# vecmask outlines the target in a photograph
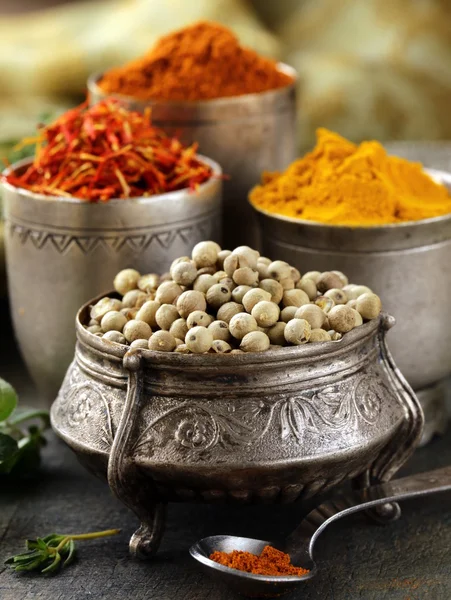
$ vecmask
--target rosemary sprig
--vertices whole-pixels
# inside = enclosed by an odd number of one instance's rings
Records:
[[[5,560],[5,564],[13,570],[17,572],[28,571],[38,571],[42,574],[50,574],[55,573],[58,569],[66,567],[73,561],[76,551],[75,541],[87,540],[101,538],[118,534],[120,529],[111,529],[103,531],[72,535],[58,534],[52,533],[43,538],[37,538],[33,540],[26,540],[26,546],[27,552],[13,556]]]

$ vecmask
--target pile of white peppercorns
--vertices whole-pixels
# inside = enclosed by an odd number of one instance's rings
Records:
[[[86,328],[91,333],[117,343],[158,351],[186,353],[226,353],[259,352],[284,346],[340,340],[343,335],[366,321],[377,318],[381,310],[381,299],[366,286],[349,284],[347,277],[339,271],[320,272],[310,271],[301,276],[299,271],[282,260],[271,261],[246,245],[232,250],[222,250],[216,242],[206,241],[197,244],[193,249],[191,257],[182,257],[173,261],[169,272],[161,276],[154,274],[142,275],[134,269],[126,269],[119,272],[114,279],[114,288],[123,299],[104,297],[90,308],[90,320]]]

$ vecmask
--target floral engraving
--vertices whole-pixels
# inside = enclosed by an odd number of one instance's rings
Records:
[[[85,377],[77,365],[72,365],[60,391],[57,402],[57,415],[60,424],[67,429],[94,429],[97,437],[100,429],[101,434],[99,440],[105,449],[109,449],[113,443],[115,432],[111,413],[110,402],[104,394],[100,386]]]
[[[138,451],[151,453],[158,447],[166,446],[171,440],[177,447],[186,449],[190,452],[200,453],[213,448],[218,444],[224,447],[231,445],[248,445],[258,442],[272,426],[277,428],[281,440],[292,438],[301,444],[306,434],[315,436],[352,427],[360,419],[370,426],[376,424],[380,415],[382,396],[392,394],[382,383],[377,375],[369,373],[353,378],[349,378],[316,391],[311,389],[303,394],[287,395],[275,400],[270,397],[259,399],[245,399],[237,404],[214,402],[185,401],[178,405],[165,409],[148,423],[134,446],[134,452]]]

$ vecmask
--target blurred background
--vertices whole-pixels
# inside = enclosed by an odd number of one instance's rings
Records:
[[[451,68],[451,0],[289,0],[111,0],[0,0],[0,150],[4,157],[16,140],[31,133],[38,121],[54,115],[83,98],[86,80],[89,74],[129,60],[143,53],[164,33],[202,18],[219,21],[235,31],[243,43],[262,53],[283,60],[299,71],[299,112],[298,117],[299,151],[311,147],[317,126],[328,127],[356,141],[371,138],[383,140],[451,140]]]

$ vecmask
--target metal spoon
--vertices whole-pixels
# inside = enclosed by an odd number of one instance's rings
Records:
[[[295,530],[284,541],[272,542],[233,536],[221,535],[207,537],[194,544],[190,549],[190,555],[199,562],[204,570],[223,581],[238,593],[253,597],[275,597],[291,591],[316,574],[317,568],[313,558],[313,548],[319,536],[329,524],[347,515],[390,503],[444,491],[451,490],[451,465],[444,468],[418,474],[350,493],[325,502],[309,513]],[[271,545],[289,554],[294,565],[309,569],[309,573],[302,577],[292,576],[273,576],[255,575],[221,565],[209,559],[212,552],[217,551],[231,552],[233,550],[247,551],[258,555],[266,545]]]

